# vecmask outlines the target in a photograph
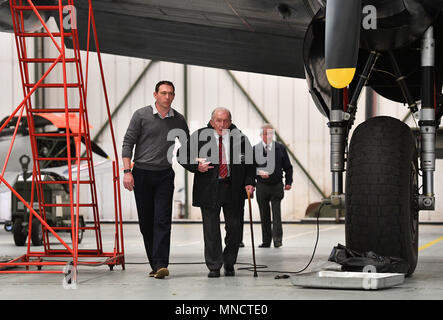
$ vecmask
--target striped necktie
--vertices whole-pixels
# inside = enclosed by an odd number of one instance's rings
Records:
[[[221,135],[219,138],[219,177],[223,179],[226,178],[228,173],[227,164],[225,152],[223,144],[223,139]]]

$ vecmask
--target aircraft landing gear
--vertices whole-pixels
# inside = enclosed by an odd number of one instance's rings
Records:
[[[419,210],[435,210],[434,183],[436,129],[440,120],[436,118],[435,106],[434,45],[433,29],[431,26],[424,35],[421,52],[421,105],[419,122],[420,134],[417,142],[408,125],[397,119],[383,116],[371,118],[358,126],[354,131],[346,158],[347,139],[355,117],[357,101],[363,87],[366,83],[375,64],[379,54],[372,51],[353,91],[352,100],[347,103],[343,98],[343,89],[332,89],[330,119],[332,191],[330,201],[333,206],[346,209],[345,221],[346,245],[349,249],[361,252],[373,251],[380,255],[404,258],[409,264],[408,276],[413,273],[417,265],[418,249],[418,225]],[[419,111],[413,99],[393,52],[387,52],[396,81],[400,87],[403,97],[412,113]],[[344,196],[342,177],[346,161],[346,192]],[[419,169],[422,173],[423,192],[419,195]],[[420,154],[420,168],[417,160]]]

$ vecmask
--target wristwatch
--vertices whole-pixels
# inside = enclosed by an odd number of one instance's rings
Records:
[[[125,169],[123,170],[124,174],[129,173],[133,170],[130,169]]]

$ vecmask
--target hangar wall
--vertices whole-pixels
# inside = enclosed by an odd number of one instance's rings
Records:
[[[206,125],[214,108],[220,106],[226,107],[231,110],[234,122],[249,138],[254,145],[260,141],[259,129],[263,121],[257,112],[252,108],[252,104],[225,70],[192,66],[155,61],[113,119],[118,153],[120,158],[122,140],[133,111],[152,103],[154,87],[159,80],[167,79],[173,81],[176,87],[176,96],[173,107],[184,114],[185,96],[185,67],[187,76],[188,124],[191,132]],[[317,110],[308,92],[305,80],[233,71],[234,76],[273,125],[304,167],[326,195],[330,194],[331,179],[329,169],[329,132],[326,119]],[[151,61],[134,58],[102,54],[111,111],[117,106],[142,71]],[[0,110],[0,118],[8,115],[21,101],[23,97],[14,41],[12,35],[0,33],[1,54],[0,58],[2,91],[2,106]],[[294,169],[294,182],[292,190],[285,192],[285,198],[282,203],[282,213],[284,221],[295,221],[304,217],[306,208],[311,203],[320,201],[321,195],[315,188],[295,162],[291,159]],[[88,82],[88,109],[92,138],[107,121],[107,117],[96,55],[91,52]],[[97,166],[97,186],[101,219],[112,219],[114,212],[109,196],[112,192],[111,175],[103,173]],[[184,203],[184,194],[185,174],[183,168],[175,163],[174,168],[176,172],[174,200],[174,219],[179,217],[179,202]],[[435,212],[421,212],[420,221],[443,220],[443,196],[443,183],[436,178],[436,194],[437,200]],[[378,114],[389,115],[402,119],[407,112],[407,108],[378,96]],[[124,220],[138,220],[133,194],[121,187]],[[44,92],[47,106],[63,106],[63,97],[60,90],[55,94],[48,89]],[[191,206],[192,184],[193,174],[188,174],[189,199],[189,219],[201,220],[200,210]],[[98,140],[99,145],[113,158],[113,153],[109,129]],[[364,118],[364,94],[359,101],[359,111],[354,129]],[[253,220],[259,220],[258,207],[254,199],[253,204]],[[55,53],[53,45],[47,43],[44,51]],[[442,169],[441,160],[437,160],[437,177]],[[69,91],[69,100],[75,101],[75,92]],[[53,82],[56,77],[51,76],[47,82]],[[410,118],[407,124],[416,126]],[[82,57],[85,66],[86,56],[83,52]],[[245,219],[248,220],[248,211],[246,206]],[[96,159],[95,164],[100,163],[104,159]],[[88,220],[89,212],[84,212]]]

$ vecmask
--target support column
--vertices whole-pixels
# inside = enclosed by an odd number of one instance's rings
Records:
[[[34,57],[39,59],[44,57],[44,37],[34,37]],[[34,98],[34,108],[45,108],[45,88],[40,88],[35,91]],[[39,62],[34,64],[34,75],[35,83],[42,77],[44,73],[45,67],[44,63]]]
[[[184,117],[187,122],[188,122],[189,118],[188,117],[188,65],[184,64],[184,68],[183,72],[184,82]],[[185,200],[184,207],[184,212],[185,210],[184,217],[185,219],[189,218],[189,197],[188,178],[189,180],[188,174],[188,170],[184,170],[184,191],[185,195],[184,196]]]

